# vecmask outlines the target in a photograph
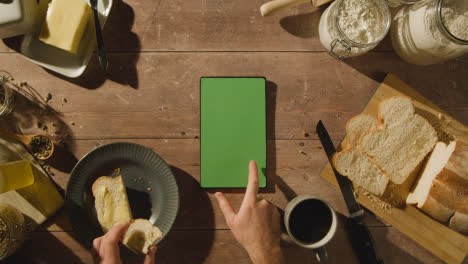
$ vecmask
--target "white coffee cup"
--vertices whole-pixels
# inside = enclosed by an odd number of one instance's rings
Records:
[[[287,232],[292,240],[299,246],[310,249],[315,249],[317,252],[317,257],[321,263],[325,263],[327,260],[327,254],[324,247],[335,235],[337,228],[337,217],[335,211],[329,203],[319,198],[308,195],[301,195],[303,196],[298,196],[290,201],[285,209],[284,220]],[[298,237],[302,234],[297,234],[296,227],[291,225],[307,225],[307,221],[312,217],[314,219],[318,219],[318,222],[310,222],[311,226],[309,230],[319,229],[322,227],[312,226],[314,225],[321,224],[324,229],[320,230],[319,238],[312,241],[305,241]],[[291,219],[295,217],[301,216],[299,213],[303,213],[303,210],[311,210],[311,214],[323,214],[321,215],[311,215],[305,216],[302,214],[304,219]]]

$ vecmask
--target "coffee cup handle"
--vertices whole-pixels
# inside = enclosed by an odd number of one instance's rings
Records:
[[[321,263],[328,263],[328,257],[327,252],[325,248],[326,247],[321,247],[316,249],[316,256],[317,260]]]

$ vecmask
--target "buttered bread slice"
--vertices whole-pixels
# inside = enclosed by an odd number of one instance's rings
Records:
[[[157,241],[162,238],[162,233],[159,228],[153,225],[149,220],[143,219],[137,219],[132,221],[125,234],[123,240],[123,244],[127,247],[133,251],[137,253],[148,254],[148,251],[151,246],[156,245]]]
[[[101,224],[102,228],[105,233],[115,225],[121,223],[128,222],[133,219],[124,183],[121,176],[113,178],[104,176],[97,179],[92,186],[92,191],[95,198],[95,206],[99,223]]]

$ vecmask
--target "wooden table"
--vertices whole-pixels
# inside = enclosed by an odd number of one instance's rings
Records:
[[[348,215],[340,192],[318,176],[327,161],[313,128],[320,118],[327,126],[336,144],[344,137],[346,121],[361,111],[387,72],[392,72],[463,123],[468,124],[468,56],[439,65],[422,67],[406,64],[393,52],[389,38],[368,54],[341,62],[330,57],[319,42],[317,25],[323,10],[305,6],[294,8],[272,17],[262,18],[258,12],[263,0],[240,1],[210,0],[193,1],[169,0],[148,1],[144,0],[116,0],[104,32],[110,66],[108,75],[102,74],[95,55],[85,74],[77,79],[68,79],[48,71],[26,60],[14,50],[18,45],[18,39],[9,39],[0,45],[1,68],[10,71],[17,81],[25,81],[45,98],[49,92],[52,96],[49,105],[57,112],[43,111],[36,104],[24,102],[24,97],[17,100],[22,104],[1,125],[22,133],[39,133],[38,120],[48,126],[48,133],[58,140],[63,139],[67,144],[51,162],[54,180],[62,192],[66,187],[70,171],[77,160],[95,147],[109,142],[130,141],[150,147],[159,154],[172,166],[181,190],[181,208],[173,230],[162,243],[157,255],[157,263],[250,263],[246,252],[238,245],[228,228],[212,193],[199,188],[199,78],[203,76],[265,76],[268,80],[267,90],[268,126],[268,177],[272,187],[262,196],[283,208],[295,194],[311,194],[328,200],[341,215]],[[9,259],[8,263],[92,263],[91,252],[78,242],[72,230],[66,212],[62,210],[34,233],[21,251]],[[367,212],[366,220],[375,238],[380,256],[388,263],[440,263],[440,260],[398,231]],[[331,263],[357,263],[344,228],[340,226],[337,235],[327,247]],[[284,242],[283,247],[288,263],[315,263],[314,253]],[[227,195],[236,208],[240,205],[243,194],[229,191]],[[134,263],[135,256],[125,256],[129,263]],[[303,129],[307,130],[311,136],[303,136]]]

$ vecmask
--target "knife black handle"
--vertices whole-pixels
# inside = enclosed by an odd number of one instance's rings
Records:
[[[352,248],[353,246],[355,252],[357,252],[360,263],[369,264],[384,264],[383,260],[379,259],[376,253],[376,249],[374,241],[370,232],[366,225],[360,222],[355,219],[348,219],[348,223],[349,227],[348,229],[351,234],[352,244]]]

